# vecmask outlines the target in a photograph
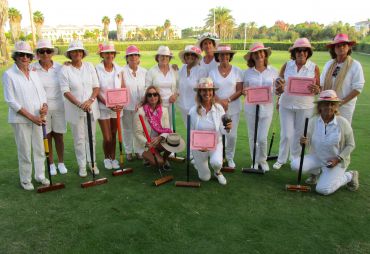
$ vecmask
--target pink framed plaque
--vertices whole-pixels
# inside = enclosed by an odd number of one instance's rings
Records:
[[[217,141],[217,133],[213,131],[204,131],[192,130],[191,132],[191,136],[190,140],[191,140],[190,148],[193,150],[206,150],[211,151],[216,149]]]
[[[314,78],[302,77],[289,77],[288,80],[288,93],[292,95],[303,96],[314,96],[314,95],[310,90],[309,88],[310,86],[315,84],[315,80]]]
[[[105,94],[106,104],[107,107],[122,106],[124,106],[128,104],[129,102],[129,94],[127,88],[118,88],[116,89],[108,89]]]
[[[269,86],[265,86],[261,87],[252,87],[244,89],[247,91],[247,97],[245,101],[248,104],[265,104],[272,103],[272,98],[271,87]]]

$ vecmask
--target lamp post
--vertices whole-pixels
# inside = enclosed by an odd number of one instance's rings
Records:
[[[247,27],[245,22],[244,29],[244,50],[246,50],[246,45],[247,31]]]

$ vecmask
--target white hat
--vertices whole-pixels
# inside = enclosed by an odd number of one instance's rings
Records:
[[[30,54],[34,56],[34,52],[32,51],[31,47],[28,42],[24,41],[19,41],[15,43],[14,48],[12,51],[12,54],[19,52],[19,53],[23,53]]]
[[[99,49],[97,53],[99,56],[102,53],[110,52],[114,52],[114,53],[118,54],[120,53],[115,50],[115,46],[113,42],[103,42],[103,43],[98,45]]]
[[[84,51],[84,55],[87,56],[88,54],[87,50],[83,47],[83,45],[82,41],[77,40],[75,41],[70,42],[69,46],[67,50],[64,55],[67,57],[68,57],[68,52],[74,51],[77,50],[82,50]]]
[[[203,77],[205,78],[201,78],[199,82],[195,88],[192,89],[195,91],[196,91],[200,89],[209,89],[218,90],[218,88],[214,86],[213,80],[209,77]]]
[[[185,64],[185,61],[184,56],[187,52],[188,53],[196,54],[198,59],[197,58],[197,62],[198,64],[202,57],[201,54],[201,49],[195,46],[191,45],[187,45],[184,50],[179,52],[179,57],[184,64]]]
[[[179,134],[175,133],[170,133],[165,140],[162,141],[161,144],[163,148],[170,152],[177,153],[183,151],[185,147],[185,143],[184,141]]]
[[[201,49],[203,48],[201,46],[203,41],[207,39],[214,41],[215,45],[215,47],[217,47],[219,43],[220,39],[218,38],[217,34],[212,33],[208,32],[207,32],[203,34],[199,37],[197,42],[196,45],[198,47]]]
[[[325,102],[340,102],[341,100],[337,97],[337,93],[333,90],[323,90],[325,91],[321,91],[319,97],[315,102],[315,103],[327,101]]]
[[[39,40],[38,40],[36,48],[36,50],[43,48],[54,49],[54,48],[50,40],[46,39],[41,39]]]
[[[159,46],[158,51],[157,49],[157,54],[155,55],[155,59],[158,63],[158,57],[159,55],[170,56],[168,57],[173,58],[173,55],[168,46]]]

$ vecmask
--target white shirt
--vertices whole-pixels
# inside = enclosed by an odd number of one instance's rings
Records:
[[[210,71],[215,68],[219,66],[219,63],[215,61],[215,58],[213,58],[211,62],[208,64],[207,65],[204,61],[204,58],[202,58],[199,63],[202,68],[206,70],[207,76],[208,76]]]
[[[170,68],[168,72],[167,72],[165,76],[160,70],[158,64],[153,67],[147,72],[146,77],[146,87],[153,85],[159,88],[163,106],[168,107],[169,105],[169,100],[170,96],[176,92],[176,90],[178,75],[176,71],[171,67]]]
[[[195,105],[195,101],[196,93],[194,89],[199,83],[200,79],[207,76],[206,70],[198,65],[195,66],[190,69],[190,74],[191,75],[187,76],[187,66],[185,63],[180,70],[179,73],[179,91],[178,106],[183,109],[188,111]]]
[[[44,103],[47,103],[46,94],[41,82],[36,72],[31,70],[29,73],[29,79],[25,76],[23,72],[15,64],[4,72],[3,76],[4,94],[4,101],[8,104],[9,108],[8,113],[8,123],[30,123],[32,122],[20,114],[16,113],[22,108],[26,109],[30,113],[34,115],[39,115],[39,111]]]
[[[271,86],[271,97],[273,97],[273,86],[274,80],[278,77],[278,73],[276,69],[268,65],[266,69],[262,72],[259,72],[255,67],[247,69],[244,73],[243,89],[247,88],[256,87],[262,87]],[[265,117],[272,116],[273,112],[273,102],[266,104],[260,104],[259,115],[261,117]],[[253,115],[255,115],[256,110],[256,106],[249,104],[245,104],[244,108],[246,113]]]
[[[71,92],[74,97],[81,102],[83,102],[89,99],[93,91],[93,88],[99,87],[99,83],[97,75],[94,67],[91,63],[83,62],[79,69],[72,66],[63,66],[60,72],[59,79],[61,90],[63,95],[67,92]],[[75,124],[79,121],[79,118],[86,115],[86,113],[73,104],[67,99],[64,99],[65,112],[66,116],[66,121]],[[91,104],[92,110],[92,115],[94,120],[98,119],[100,115],[97,100],[96,100]]]
[[[224,78],[220,73],[218,69],[219,68],[215,68],[210,71],[209,76],[213,80],[215,87],[219,88],[220,89],[216,90],[216,95],[221,99],[226,99],[236,92],[236,84],[239,82],[243,82],[243,74],[239,67],[233,66],[230,72],[227,77]],[[240,96],[239,98],[229,103],[228,109],[228,113],[231,115],[239,113],[241,111]]]
[[[314,107],[314,96],[301,96],[291,95],[286,92],[284,92],[281,96],[279,101],[279,105],[285,108],[292,109],[310,109]],[[286,82],[286,87],[288,84],[288,77],[306,77],[315,78],[315,72],[316,64],[309,60],[307,60],[306,64],[302,66],[299,72],[295,60],[291,60],[287,62],[286,68],[284,74],[284,78]]]
[[[59,72],[62,66],[62,65],[54,61],[52,67],[47,70],[44,69],[39,62],[34,62],[36,63],[31,64],[31,69],[36,71],[43,86],[45,90],[47,98],[48,110],[60,110],[64,111],[63,96],[60,87],[58,77]]]
[[[133,70],[128,66],[130,65],[127,65],[122,68],[122,71],[126,86],[128,88],[130,96],[130,101],[128,105],[127,105],[125,109],[128,110],[135,110],[136,105],[138,105],[141,101],[145,93],[145,80],[147,71],[146,69],[139,66],[136,72],[136,76],[133,75]]]

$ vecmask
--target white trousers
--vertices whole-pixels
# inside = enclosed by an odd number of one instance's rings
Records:
[[[86,164],[87,162],[91,163],[90,149],[88,136],[87,119],[85,116],[84,117],[80,117],[78,123],[76,124],[70,124],[72,133],[73,135],[74,143],[74,147],[77,161],[79,168],[86,168]],[[97,160],[96,157],[96,137],[95,139],[96,133],[96,121],[92,120],[91,123],[92,130],[93,148],[93,155],[95,163],[95,165]]]
[[[300,156],[301,151],[300,138],[304,133],[305,118],[310,118],[313,113],[313,109],[289,109],[282,107],[279,108],[280,118],[280,125],[281,129],[280,132],[280,136],[279,153],[277,161],[280,163],[285,164],[288,159],[289,150],[290,152],[290,161]]]
[[[203,181],[209,181],[211,177],[211,173],[208,164],[208,158],[209,158],[211,166],[216,173],[219,173],[221,169],[222,165],[223,158],[222,157],[222,143],[223,142],[219,141],[214,151],[205,152],[201,152],[196,150],[192,150],[192,152],[194,159],[195,168],[197,169],[198,173],[199,179]]]
[[[43,139],[42,127],[32,123],[22,124],[13,123],[12,125],[15,135],[15,139],[17,147],[18,158],[19,174],[21,183],[30,183],[32,179],[32,167],[31,150],[33,154],[34,168],[34,177],[37,181],[41,180],[45,178],[45,166],[44,162],[45,158],[45,152],[44,148]]]
[[[190,110],[183,109],[179,107],[177,108],[180,109],[181,113],[181,114],[185,128],[186,130],[187,126],[187,115],[189,111]]]
[[[137,142],[136,137],[134,133],[134,123],[135,125],[134,117],[136,113],[134,110],[123,110],[123,112],[121,120],[121,124],[123,131],[122,135],[123,137],[123,141],[125,149],[125,153],[128,154],[135,152],[141,155],[144,151],[144,147],[139,145],[141,144]]]
[[[342,168],[340,164],[339,164],[333,168],[328,168],[322,165],[322,162],[318,158],[318,157],[313,154],[309,154],[304,156],[304,160],[302,169],[302,173],[308,173],[316,175],[320,175],[316,186],[316,192],[317,192],[323,195],[328,195],[333,193],[342,186],[345,185],[352,180],[352,173],[346,172],[346,168]],[[292,161],[291,166],[294,171],[298,171],[300,163],[300,158],[296,158],[296,159]],[[322,171],[321,175],[320,171]]]
[[[352,119],[355,108],[355,105],[351,106],[344,105],[340,107],[339,108],[339,114],[347,120],[350,124],[352,123]]]
[[[232,159],[234,159],[236,144],[237,137],[237,133],[240,117],[240,113],[238,113],[230,116],[232,120],[232,129],[231,129],[229,134],[227,135],[225,135],[225,156],[227,160]]]
[[[272,116],[262,117],[259,118],[257,134],[256,158],[255,161],[256,163],[261,164],[266,163],[267,157],[267,142],[268,134],[272,119]],[[249,144],[251,160],[253,160],[254,139],[255,129],[255,116],[246,113],[245,115],[248,127],[248,132]]]

